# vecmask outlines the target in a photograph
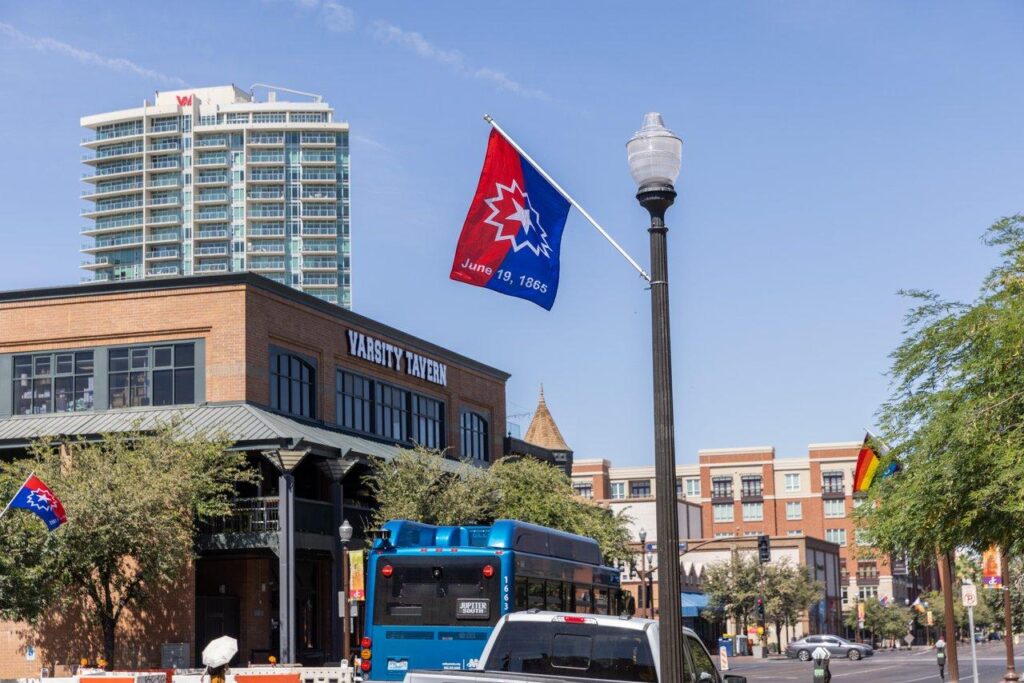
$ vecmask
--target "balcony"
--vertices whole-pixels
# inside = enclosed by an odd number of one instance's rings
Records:
[[[251,237],[263,237],[267,238],[278,237],[283,237],[285,234],[285,229],[283,225],[279,224],[274,225],[270,224],[254,225],[249,229],[248,234]]]
[[[214,136],[210,137],[196,137],[194,145],[197,149],[226,148],[227,146],[227,139],[222,136]]]
[[[104,201],[98,202],[91,208],[82,209],[81,216],[86,217],[93,217],[101,215],[106,215],[133,209],[141,208],[143,205],[141,198],[134,198],[130,199],[123,199],[115,201]]]
[[[151,232],[147,240],[148,244],[149,243],[181,242],[181,233],[176,230],[162,230]]]
[[[332,152],[303,151],[301,154],[301,162],[304,164],[327,164],[334,165],[336,162],[336,155]]]
[[[214,192],[202,192],[197,195],[195,199],[196,204],[213,203],[222,203],[230,201],[230,195],[225,191],[216,191]]]
[[[322,133],[302,133],[301,138],[301,145],[318,146],[322,146],[324,145],[334,147],[336,144],[336,138],[334,134]]]
[[[733,490],[731,486],[726,487],[720,486],[712,486],[711,501],[713,503],[731,503],[734,501]]]
[[[149,133],[153,134],[174,133],[178,132],[178,122],[176,119],[173,121],[161,121],[155,122],[150,126]]]
[[[301,235],[305,237],[309,236],[318,237],[316,236],[325,237],[332,236],[333,237],[337,235],[337,230],[335,226],[321,226],[303,225],[301,232]]]
[[[88,270],[95,270],[109,267],[115,263],[115,260],[105,256],[96,256],[94,260],[84,260],[80,263],[82,268]]]
[[[157,142],[152,143],[147,150],[147,152],[175,151],[173,152],[180,151],[180,144],[178,139],[172,138],[167,139],[163,139]]]
[[[82,189],[81,194],[82,198],[87,199],[95,198],[104,195],[114,195],[118,193],[131,192],[131,191],[141,189],[143,185],[141,179],[137,178],[122,181],[98,183],[96,187],[89,189]]]
[[[111,129],[107,130],[97,130],[95,136],[90,138],[86,137],[81,140],[82,146],[93,147],[114,140],[129,140],[135,138],[141,138],[143,131],[141,124],[134,124],[125,126],[118,125]]]
[[[180,159],[172,157],[165,157],[161,158],[159,157],[153,159],[151,163],[148,167],[148,170],[154,170],[156,171],[170,169],[177,169],[181,167],[181,163]]]
[[[844,498],[846,493],[845,491],[845,487],[842,481],[825,481],[822,486],[822,498]]]
[[[324,287],[322,286],[334,287],[339,283],[336,276],[330,276],[308,275],[303,278],[302,284],[305,286],[316,287]]]
[[[226,239],[230,232],[225,228],[216,228],[214,229],[207,229],[199,230],[194,233],[194,240],[198,241],[201,240],[211,240]]]
[[[272,182],[282,182],[284,179],[284,171],[279,169],[257,169],[250,170],[248,181],[253,183]]]
[[[273,534],[274,539],[266,539],[276,544],[276,534],[280,531],[279,504],[279,497],[263,497],[259,498],[240,498],[233,501],[229,515],[201,522],[198,529],[199,535],[234,535],[239,534],[259,536]],[[330,503],[295,497],[295,522],[294,527],[296,532],[334,537],[336,530],[333,526],[333,507]]]
[[[207,154],[199,154],[195,160],[195,165],[198,167],[202,167],[206,168],[210,167],[227,166],[229,162],[228,154],[218,153],[209,153]]]
[[[228,219],[228,211],[221,209],[219,210],[205,210],[197,211],[194,216],[194,220],[197,222],[212,221],[223,221]]]
[[[284,197],[284,193],[282,188],[263,187],[250,190],[247,196],[251,200],[276,200],[281,201]]]
[[[195,185],[199,186],[204,185],[225,185],[230,184],[230,176],[226,173],[198,173],[195,178]]]
[[[182,217],[180,213],[175,212],[158,213],[151,214],[148,223],[151,224],[176,224],[182,222]]]
[[[303,168],[301,177],[303,181],[336,181],[336,173],[333,169],[323,168],[310,168]]]
[[[120,146],[108,149],[100,149],[93,155],[82,155],[81,160],[87,164],[96,164],[102,162],[128,158],[141,155],[143,150],[141,145]]]
[[[158,249],[153,249],[146,254],[146,260],[154,260],[175,259],[179,257],[179,250],[176,248],[162,248]]]
[[[336,187],[329,187],[306,186],[302,190],[301,198],[304,200],[328,200],[332,201],[337,199]]]
[[[302,208],[302,217],[319,218],[328,218],[333,219],[337,217],[336,208],[333,204],[305,204]]]
[[[150,207],[154,207],[173,206],[182,204],[180,195],[174,194],[165,194],[163,195],[151,196],[148,205]]]
[[[335,254],[337,250],[337,245],[333,242],[304,242],[301,248],[302,253],[316,254],[321,253]]]
[[[249,155],[248,162],[250,164],[280,164],[284,162],[284,154],[276,152],[254,152]]]
[[[227,245],[212,245],[208,246],[195,247],[194,254],[196,258],[213,257],[220,257],[227,256],[229,252]]]
[[[205,262],[196,265],[193,269],[195,273],[209,273],[226,272],[230,269],[226,262]]]
[[[181,184],[181,177],[177,174],[163,174],[159,175],[151,176],[147,188],[155,188],[176,187]]]
[[[283,271],[285,268],[285,263],[284,259],[260,259],[254,258],[250,260],[249,269],[255,271]]]
[[[180,272],[179,266],[175,265],[166,265],[162,266],[157,266],[147,269],[146,273],[148,277],[157,277],[178,275]]]
[[[338,265],[336,259],[328,259],[306,258],[302,266],[303,270],[337,270]]]
[[[247,251],[250,254],[268,254],[281,255],[285,253],[285,245],[282,243],[268,242],[264,242],[253,242],[248,244]]]
[[[110,166],[97,168],[94,174],[83,173],[81,177],[84,182],[97,182],[102,178],[113,178],[130,174],[142,173],[142,163],[127,163],[125,164],[117,164]]]
[[[284,218],[284,207],[280,205],[260,205],[249,208],[248,217],[257,219],[274,218]]]
[[[82,244],[82,251],[88,253],[97,251],[137,247],[142,245],[143,239],[141,234],[131,234],[108,238],[98,238],[91,244]]]
[[[284,142],[284,135],[279,133],[278,134],[270,133],[253,133],[249,135],[248,144],[252,146],[281,146]]]

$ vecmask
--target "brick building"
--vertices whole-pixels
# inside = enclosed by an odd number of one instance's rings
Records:
[[[851,490],[860,442],[810,444],[806,458],[777,458],[773,446],[699,450],[697,464],[677,464],[677,495],[681,501],[700,505],[702,539],[744,538],[766,534],[772,537],[805,537],[835,544],[839,550],[839,597],[843,609],[849,609],[859,600],[890,598],[898,604],[912,602],[931,581],[930,574],[922,577],[902,562],[874,556],[867,547],[858,544],[852,512],[864,499]],[[654,467],[613,468],[607,460],[577,460],[573,470],[573,486],[579,495],[610,503],[651,500],[654,489]],[[684,524],[680,521],[681,536],[686,537]]]
[[[42,436],[77,436],[88,439],[181,415],[195,428],[223,428],[262,472],[262,482],[240,491],[232,516],[206,525],[197,539],[198,558],[179,592],[125,623],[123,665],[159,666],[162,643],[187,643],[194,663],[207,640],[225,633],[239,638],[239,662],[265,661],[269,655],[310,664],[339,659],[341,628],[337,606],[340,579],[338,525],[346,517],[357,530],[353,547],[359,547],[372,502],[363,483],[371,458],[391,458],[401,446],[418,443],[483,466],[504,453],[506,373],[253,273],[115,282],[0,293],[0,458],[19,458],[32,439]],[[42,666],[58,673],[87,652],[88,638],[70,628],[35,634],[24,625],[0,622],[0,678],[37,676]],[[25,661],[28,645],[37,652],[34,662]]]

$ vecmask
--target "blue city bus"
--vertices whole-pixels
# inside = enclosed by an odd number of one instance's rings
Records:
[[[409,669],[473,669],[496,622],[505,613],[536,608],[580,613],[619,614],[624,604],[618,568],[602,566],[599,546],[593,539],[518,521],[498,520],[491,526],[436,526],[406,521],[389,521],[370,549],[367,570],[365,630],[361,642],[362,672],[370,680],[401,680]]]

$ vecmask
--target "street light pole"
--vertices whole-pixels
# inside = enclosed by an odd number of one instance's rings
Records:
[[[1019,681],[1020,677],[1015,670],[1014,655],[1012,610],[1010,590],[1009,563],[1009,549],[1005,545],[1001,550],[1001,573],[1004,613],[1004,636],[1006,656],[1007,670],[1001,680],[1010,683]],[[973,641],[974,635],[972,631],[971,636]]]
[[[641,557],[642,561],[641,580],[638,594],[641,602],[641,614],[644,618],[650,616],[647,610],[647,569],[646,538],[646,531],[642,528],[638,534],[641,545]]]
[[[349,587],[350,579],[349,575],[348,546],[353,534],[353,527],[345,518],[338,530],[342,548],[341,558],[342,562],[343,584],[343,597],[341,607],[343,622],[343,629],[342,658],[345,662],[350,660],[350,644],[351,638],[350,631],[349,606],[350,602]]]
[[[654,400],[657,556],[660,575],[658,589],[660,636],[661,680],[674,682],[683,681],[684,668],[678,552],[679,534],[677,514],[670,328],[669,313],[667,251],[667,229],[664,222],[665,211],[673,204],[676,194],[673,184],[681,167],[682,141],[665,127],[660,114],[647,113],[642,128],[626,144],[631,173],[638,186],[637,200],[650,214],[652,345]]]

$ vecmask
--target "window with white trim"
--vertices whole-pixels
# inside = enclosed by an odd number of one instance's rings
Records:
[[[845,499],[824,499],[824,516],[827,518],[841,518],[845,517]]]
[[[754,502],[752,503],[742,503],[742,509],[743,521],[763,521],[763,502]]]
[[[686,497],[700,497],[701,493],[700,478],[687,478],[685,481],[685,491]]]
[[[802,519],[802,502],[798,501],[786,501],[786,520],[798,520]]]
[[[713,510],[713,518],[716,523],[730,522],[734,521],[734,505],[726,503],[727,504],[715,504],[712,506]]]
[[[800,491],[800,473],[786,473],[784,476],[784,490],[788,492]]]
[[[825,534],[825,540],[843,547],[847,546],[847,533],[846,529],[826,529]]]
[[[611,499],[623,499],[626,497],[625,488],[625,482],[611,482],[610,489]]]

